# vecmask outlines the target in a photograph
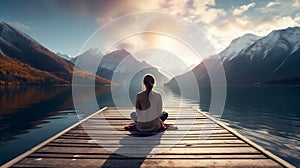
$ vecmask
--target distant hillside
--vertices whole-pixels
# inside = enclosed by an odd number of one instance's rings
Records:
[[[282,83],[283,84],[295,84],[299,83],[298,78],[300,74],[300,27],[294,27],[285,29],[272,31],[271,33],[264,37],[256,37],[258,36],[248,34],[235,40],[224,50],[218,55],[209,57],[199,64],[193,70],[182,75],[177,76],[169,81],[168,84],[171,88],[177,87],[176,81],[188,81],[188,76],[192,73],[196,78],[199,86],[208,85],[211,83],[204,62],[213,65],[212,71],[217,70],[219,66],[223,66],[225,71],[227,84],[272,84]],[[222,61],[222,65],[216,64],[219,57]]]
[[[70,61],[76,64],[81,69],[91,72],[96,72],[97,75],[109,80],[112,80],[117,83],[121,84],[130,80],[132,84],[140,85],[142,77],[146,74],[149,73],[153,74],[156,78],[158,84],[162,84],[168,81],[168,78],[162,74],[154,67],[150,65],[143,61],[141,62],[135,59],[130,53],[123,49],[114,51],[105,55],[104,55],[97,49],[90,49]],[[97,60],[102,61],[97,66]]]
[[[31,65],[27,64],[21,62],[16,59],[7,56],[2,53],[0,53],[0,84],[43,84],[47,83],[48,84],[62,83],[67,83],[69,82],[52,74],[48,72],[39,70],[30,66]]]
[[[1,61],[5,64],[1,66],[1,73],[0,75],[1,83],[10,84],[71,84],[74,66],[74,64],[58,56],[24,33],[18,30],[3,22],[0,22],[0,43]],[[110,82],[93,74],[85,72],[75,67],[76,72],[77,76],[83,80],[89,80],[96,79],[96,84],[109,84]]]

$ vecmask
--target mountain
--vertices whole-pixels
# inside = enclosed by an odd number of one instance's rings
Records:
[[[61,52],[58,52],[55,54],[65,59],[66,60],[70,61],[72,58],[70,55],[59,53]]]
[[[75,63],[78,67],[84,70],[94,73],[104,78],[120,84],[125,83],[129,80],[133,83],[140,85],[141,83],[141,79],[146,73],[150,73],[154,75],[159,83],[161,84],[169,80],[155,68],[143,61],[142,62],[135,59],[130,53],[123,49],[114,51],[105,55],[102,54],[99,50],[94,48],[86,51],[82,54],[71,60],[71,62]],[[100,60],[100,63],[96,62]]]
[[[86,71],[91,72],[93,73],[97,71],[97,69],[98,65],[97,60],[102,59],[103,55],[100,50],[97,49],[97,48],[93,48],[86,51],[82,54],[76,57],[71,59],[70,61],[75,64],[76,62],[76,66]]]
[[[66,83],[69,82],[48,72],[37,69],[30,66],[29,64],[23,63],[2,53],[0,53],[0,85],[7,84],[41,84],[46,83],[50,84],[59,83]]]
[[[245,34],[243,36],[233,40],[230,45],[217,55],[223,60],[226,59],[231,59],[236,56],[240,52],[251,45],[256,41],[262,37],[258,36],[257,36],[253,34]]]
[[[236,57],[230,60],[229,59],[224,61],[224,65],[226,73],[227,80],[231,83],[266,83],[269,81],[284,78],[298,74],[300,74],[300,27],[294,27],[281,30],[277,30],[272,32],[268,35],[258,40],[250,46],[244,50],[239,53]]]
[[[71,84],[74,69],[75,75],[80,79],[88,81],[95,79],[96,84],[109,84],[109,81],[107,80],[81,70],[76,67],[74,68],[74,64],[58,56],[27,35],[20,31],[3,22],[0,22],[0,45],[1,55],[0,60],[6,65],[2,65],[0,71],[2,72],[0,75],[1,83],[9,84]],[[33,80],[26,80],[31,79]]]
[[[233,40],[231,44],[224,50],[215,56],[209,57],[204,60],[191,71],[171,79],[167,84],[172,87],[179,87],[175,80],[188,80],[187,77],[191,74],[195,76],[199,85],[209,85],[210,83],[208,73],[205,65],[213,65],[212,72],[223,66],[225,71],[227,84],[252,84],[263,83],[267,84],[284,83],[292,84],[292,81],[297,81],[295,76],[300,75],[300,27],[294,27],[285,29],[272,31],[271,33],[266,36],[261,38],[256,36],[247,34],[237,39]],[[218,65],[217,57],[222,59],[222,65]]]

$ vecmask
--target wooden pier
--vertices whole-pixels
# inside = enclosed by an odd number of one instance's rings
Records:
[[[126,131],[123,127],[128,123],[132,122],[128,117],[133,108],[119,108],[113,107],[103,109],[70,127],[40,144],[25,153],[5,164],[1,167],[132,167],[237,167],[294,167],[292,165],[264,149],[215,119],[196,109],[188,107],[169,107],[164,109],[169,113],[169,117],[165,122],[169,124],[175,124],[179,130],[169,130],[159,133],[150,133],[132,132]]]

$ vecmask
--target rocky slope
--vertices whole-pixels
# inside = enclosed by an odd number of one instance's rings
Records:
[[[91,80],[96,79],[96,84],[107,84],[111,83],[107,80],[81,70],[76,67],[74,69],[74,64],[58,56],[30,37],[24,33],[3,22],[0,22],[0,51],[1,55],[0,59],[3,64],[0,68],[0,82],[3,84],[71,84],[72,80],[73,70],[75,70],[75,75],[79,78],[83,80]]]

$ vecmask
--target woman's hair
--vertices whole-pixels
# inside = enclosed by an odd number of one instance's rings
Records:
[[[144,76],[143,83],[145,86],[148,93],[148,96],[149,94],[152,90],[154,86],[155,82],[155,77],[154,76],[150,74],[147,74]]]

